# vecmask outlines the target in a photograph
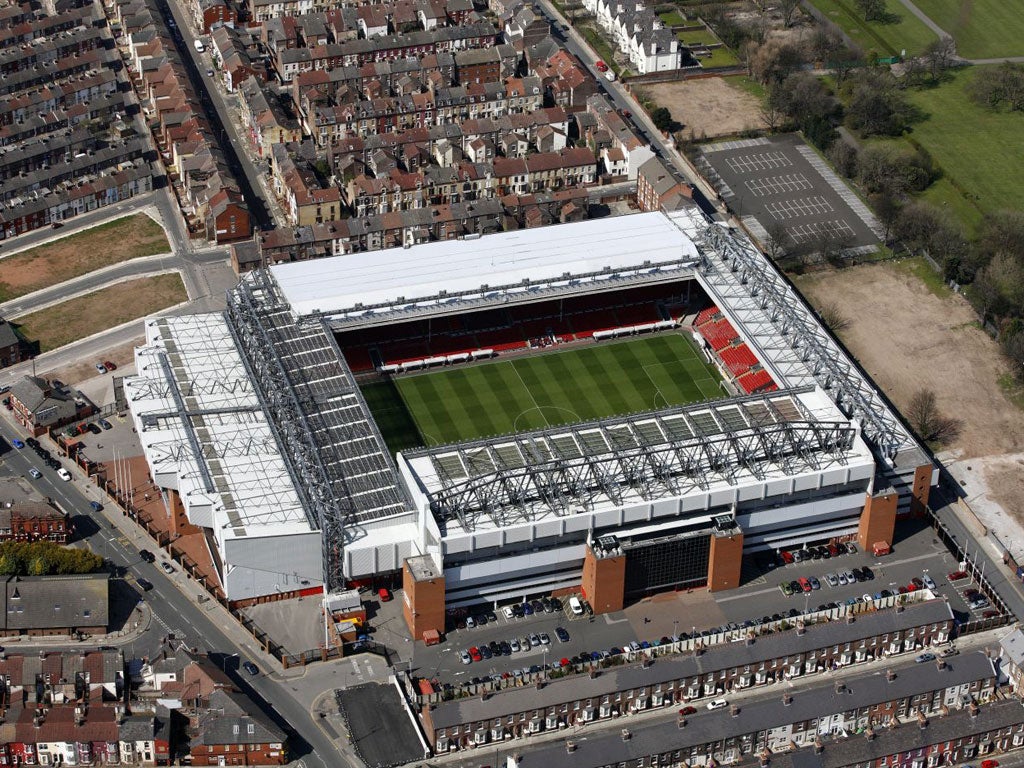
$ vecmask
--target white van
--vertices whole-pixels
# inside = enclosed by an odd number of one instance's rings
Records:
[[[577,597],[573,596],[569,598],[569,606],[571,611],[573,615],[577,616],[581,616],[584,614],[584,610],[580,600]]]
[[[195,50],[200,53],[203,53],[205,50],[205,46],[201,40],[195,39],[194,44]]]

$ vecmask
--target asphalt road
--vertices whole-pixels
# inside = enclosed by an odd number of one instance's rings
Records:
[[[260,173],[243,149],[245,139],[239,133],[231,117],[231,112],[222,94],[205,73],[212,65],[209,51],[203,54],[198,53],[193,46],[193,29],[190,14],[177,3],[159,0],[158,5],[163,11],[165,19],[173,17],[176,25],[172,35],[196,92],[202,100],[214,134],[219,140],[230,169],[248,205],[255,224],[264,230],[274,228],[275,224],[271,212],[271,208],[263,194],[260,183]],[[206,42],[209,49],[209,37]]]
[[[240,664],[248,658],[260,665],[260,657],[249,653],[248,643],[236,644],[222,628],[231,624],[217,604],[210,602],[199,604],[177,587],[173,579],[156,565],[166,559],[154,545],[147,548],[158,554],[157,564],[149,564],[139,557],[137,548],[129,543],[138,532],[131,521],[121,516],[115,508],[105,507],[103,512],[95,514],[89,506],[89,499],[100,499],[98,491],[84,485],[77,474],[72,482],[61,481],[54,471],[45,466],[28,447],[21,450],[11,448],[4,456],[4,466],[11,474],[28,476],[28,468],[34,466],[42,473],[42,478],[30,481],[40,493],[53,498],[72,516],[84,516],[96,524],[88,539],[93,549],[117,565],[127,567],[129,581],[141,577],[154,584],[153,590],[139,594],[151,607],[154,617],[150,630],[132,644],[131,651],[135,657],[152,656],[160,649],[162,638],[172,633],[190,646],[210,651],[213,658],[219,659],[239,685],[254,695],[254,700],[290,734],[293,756],[301,758],[307,766],[330,768],[339,765],[352,765],[350,759],[341,753],[313,721],[309,711],[286,691],[286,686],[266,674],[265,669],[256,677],[238,673]],[[0,433],[8,444],[19,433],[3,418],[0,422]],[[182,578],[175,565],[176,578]]]

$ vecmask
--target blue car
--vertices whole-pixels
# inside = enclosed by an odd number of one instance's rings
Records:
[[[528,616],[534,613],[532,606],[528,603],[524,602],[521,606],[524,615]]]
[[[91,501],[90,506],[94,511],[99,512],[103,510],[103,506],[100,502],[96,501]]]
[[[19,450],[25,448],[25,443],[21,440],[17,438],[12,439],[12,445]]]

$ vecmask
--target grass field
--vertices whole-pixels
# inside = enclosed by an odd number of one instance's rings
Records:
[[[28,342],[38,342],[41,352],[45,352],[188,300],[180,275],[173,273],[131,280],[76,298],[18,318],[13,323]]]
[[[705,362],[689,338],[675,333],[631,341],[605,342],[582,348],[403,377],[366,386],[363,393],[389,447],[395,451],[425,445],[434,445],[588,420],[722,397],[719,372]]]
[[[1024,17],[1021,6],[1005,0],[916,0],[915,4],[936,23],[956,40],[958,54],[967,58],[983,58],[1024,55]]]
[[[926,119],[914,125],[911,136],[925,148],[943,170],[952,188],[947,192],[955,192],[982,212],[1024,208],[1024,188],[1020,183],[1024,170],[1024,114],[1017,112],[993,112],[974,105],[965,90],[981,68],[954,71],[949,80],[933,88],[907,91],[908,98],[927,115]],[[970,225],[963,203],[951,200],[947,204]]]
[[[0,260],[0,301],[7,301],[116,263],[136,258],[170,251],[170,246],[161,226],[143,213],[118,219],[52,242],[5,257]]]
[[[882,57],[899,55],[904,48],[909,56],[920,54],[929,43],[937,39],[935,34],[925,24],[912,14],[897,0],[885,0],[888,14],[893,21],[886,23],[866,21],[856,8],[854,0],[811,0],[812,4],[839,26],[866,51],[874,51]]]

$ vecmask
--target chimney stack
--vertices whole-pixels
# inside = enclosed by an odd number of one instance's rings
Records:
[[[891,682],[895,680],[897,676],[895,671],[892,669],[886,669],[886,677],[887,681]]]
[[[623,742],[629,741],[632,735],[628,728],[623,728],[621,731],[621,737]]]

